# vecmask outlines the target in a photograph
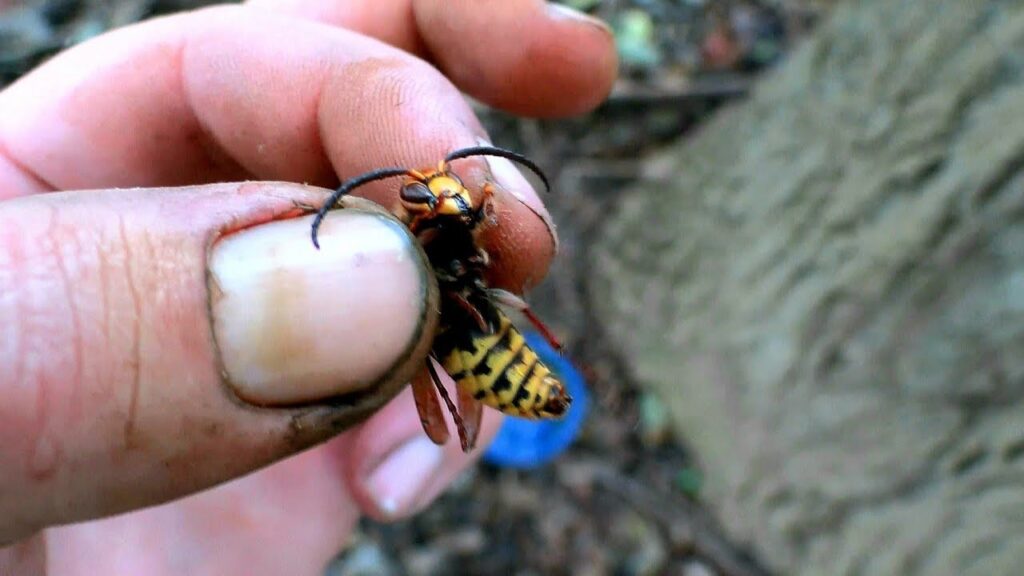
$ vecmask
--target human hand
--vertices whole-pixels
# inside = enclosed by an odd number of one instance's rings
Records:
[[[0,552],[0,573],[317,573],[344,542],[362,512],[381,519],[410,515],[431,501],[473,458],[453,443],[437,449],[423,435],[408,388],[380,409],[402,386],[425,352],[429,300],[419,254],[402,229],[368,209],[333,214],[324,224],[320,254],[309,246],[307,211],[325,200],[323,189],[274,182],[211,184],[249,180],[306,182],[323,186],[382,165],[430,166],[449,151],[487,138],[455,87],[433,68],[391,45],[430,59],[461,89],[489,104],[526,115],[557,116],[586,111],[606,96],[616,71],[611,37],[597,25],[549,11],[537,0],[348,0],[267,0],[169,17],[118,30],[68,51],[0,93],[0,358],[0,542],[18,542]],[[503,160],[472,159],[456,167],[474,187],[491,173],[502,191],[495,199],[498,224],[485,239],[495,263],[495,283],[517,290],[542,278],[553,253],[553,236],[543,206],[525,181]],[[394,187],[383,183],[361,192],[388,207],[394,200]],[[500,419],[488,412],[479,445],[486,446]]]

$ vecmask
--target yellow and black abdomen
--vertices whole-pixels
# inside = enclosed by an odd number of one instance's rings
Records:
[[[475,326],[445,326],[434,344],[434,353],[455,382],[479,401],[504,413],[529,418],[550,418],[563,416],[571,401],[562,384],[539,358],[507,316],[496,309],[492,309],[495,327],[491,334],[482,332]]]

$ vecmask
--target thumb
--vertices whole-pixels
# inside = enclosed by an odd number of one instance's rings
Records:
[[[0,367],[0,538],[0,543],[16,540],[45,526],[108,515],[169,500],[249,472],[323,440],[362,420],[401,390],[427,353],[436,320],[437,288],[417,242],[399,222],[369,201],[352,199],[322,227],[320,252],[311,247],[307,212],[324,202],[324,190],[292,184],[246,183],[159,190],[118,190],[38,195],[0,203]]]

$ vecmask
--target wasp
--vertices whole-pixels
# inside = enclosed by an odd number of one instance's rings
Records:
[[[488,286],[483,275],[489,263],[487,252],[479,245],[478,234],[487,217],[494,188],[486,183],[477,202],[450,165],[453,161],[474,156],[496,156],[511,160],[533,171],[549,189],[548,179],[534,162],[513,151],[491,146],[477,146],[452,151],[434,167],[423,170],[396,167],[373,170],[342,183],[316,215],[311,232],[314,245],[318,248],[317,232],[325,216],[341,197],[370,182],[401,176],[405,178],[399,191],[402,210],[396,214],[420,241],[436,276],[442,297],[439,324],[425,367],[411,383],[420,420],[428,437],[439,445],[448,441],[449,433],[438,397],[443,400],[456,425],[463,451],[469,452],[475,446],[484,404],[509,415],[533,419],[558,418],[565,414],[572,401],[563,384],[539,358],[501,307],[518,309],[558,351],[562,346],[522,299],[509,292]],[[457,408],[437,374],[436,361],[456,383]]]

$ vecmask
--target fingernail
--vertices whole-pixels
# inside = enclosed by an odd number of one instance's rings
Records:
[[[259,404],[287,404],[316,401],[369,387],[404,361],[422,334],[428,287],[425,265],[406,228],[383,215],[356,209],[334,210],[324,221],[319,234],[321,249],[316,251],[309,238],[312,216],[267,223],[221,238],[213,247],[210,259],[210,290],[214,332],[227,380],[242,399]]]
[[[444,460],[444,453],[441,447],[437,446],[425,436],[420,435],[409,440],[395,449],[367,475],[366,489],[381,512],[387,517],[397,517],[413,512],[420,505],[432,479],[436,476]]]
[[[551,234],[557,250],[558,239],[554,222],[536,191],[512,161],[501,157],[487,156],[485,158],[492,176],[496,184],[516,198],[542,219]],[[479,138],[478,145],[493,146],[487,139]]]
[[[564,5],[549,3],[547,7],[549,15],[555,19],[571,20],[581,22],[598,28],[611,36],[613,33],[609,25],[603,21],[599,19]]]

